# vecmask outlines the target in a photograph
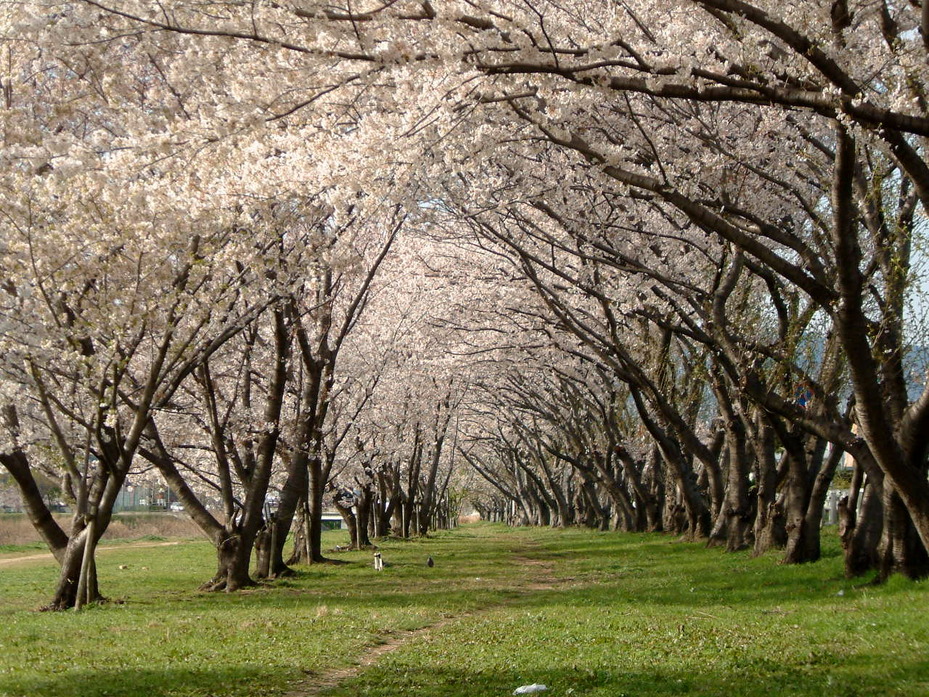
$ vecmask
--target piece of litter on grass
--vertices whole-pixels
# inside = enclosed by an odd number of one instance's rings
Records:
[[[546,685],[542,684],[534,684],[517,687],[512,694],[519,695],[532,694],[544,691],[548,689]]]

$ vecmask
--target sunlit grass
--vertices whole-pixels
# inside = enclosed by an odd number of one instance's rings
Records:
[[[312,673],[348,662],[391,632],[419,627],[496,601],[505,594],[506,582],[476,586],[469,566],[482,555],[469,551],[467,533],[423,541],[382,543],[382,550],[389,566],[381,575],[372,571],[370,551],[332,555],[349,564],[305,566],[296,577],[233,594],[199,592],[196,588],[214,572],[213,551],[205,541],[142,548],[126,546],[101,550],[97,563],[102,591],[112,602],[80,613],[39,613],[34,610],[49,599],[57,574],[53,561],[33,560],[0,569],[0,627],[0,695],[274,695]],[[495,558],[507,555],[504,549],[489,548],[487,562],[506,570]],[[430,553],[444,561],[444,566],[429,570],[424,563]],[[328,533],[327,545],[347,542],[342,533]]]
[[[533,545],[532,556],[550,562],[559,581],[549,590],[530,592],[493,611],[470,617],[393,652],[332,695],[415,695],[420,697],[511,694],[516,685],[546,683],[549,695],[745,695],[929,695],[929,620],[924,616],[928,585],[897,579],[882,587],[845,579],[835,538],[827,538],[826,558],[819,563],[801,566],[779,566],[776,556],[752,560],[747,554],[730,555],[658,536],[631,536],[575,530],[561,532],[518,530],[511,534]]]
[[[488,696],[511,694],[517,686],[534,682],[549,685],[548,695],[824,695],[929,695],[929,621],[925,616],[927,584],[894,579],[883,587],[845,579],[837,543],[828,537],[823,562],[796,567],[779,566],[775,556],[758,559],[682,543],[664,536],[636,536],[578,530],[552,531],[477,525],[418,541],[385,541],[380,546],[389,567],[382,573],[372,571],[370,551],[333,554],[349,564],[302,567],[298,576],[236,594],[201,593],[196,588],[214,572],[210,545],[196,541],[172,546],[111,548],[99,556],[101,590],[114,602],[79,613],[38,613],[33,610],[48,599],[56,575],[53,563],[32,561],[0,568],[0,695],[125,695],[186,696],[279,695],[335,667],[353,664],[371,648],[404,630],[441,623],[441,627],[415,636],[333,690],[332,695]],[[424,565],[429,554],[437,561],[434,569]],[[344,539],[332,532],[328,546]]]

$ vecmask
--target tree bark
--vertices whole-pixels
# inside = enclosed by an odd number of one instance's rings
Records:
[[[253,547],[245,542],[240,531],[235,528],[226,529],[224,539],[216,546],[217,558],[217,572],[211,580],[202,586],[202,590],[232,592],[255,585],[249,574],[249,557]]]
[[[889,487],[885,487],[883,504],[884,516],[883,531],[880,544],[880,580],[886,580],[891,574],[900,573],[912,579],[920,579],[929,575],[929,556],[921,542],[907,510],[898,494]]]
[[[860,464],[856,464],[849,497],[843,497],[839,504],[840,532],[844,553],[845,573],[848,578],[859,576],[871,570],[879,567],[880,560],[878,550],[883,528],[883,476],[879,471],[869,473],[865,481],[863,474],[863,469]]]

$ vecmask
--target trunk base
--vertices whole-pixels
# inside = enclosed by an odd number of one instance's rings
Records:
[[[214,578],[198,587],[200,591],[215,592],[225,591],[232,592],[244,588],[256,586],[260,584],[253,580],[230,582],[228,578],[223,577],[221,578]]]

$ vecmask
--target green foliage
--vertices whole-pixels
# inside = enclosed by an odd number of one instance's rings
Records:
[[[194,589],[213,572],[210,546],[199,542],[144,548],[122,546],[100,552],[101,589],[115,601],[80,613],[36,613],[31,610],[46,600],[55,577],[54,564],[36,560],[3,567],[1,575],[0,695],[197,697],[235,695],[279,695],[313,685],[315,676],[355,663],[378,645],[397,640],[398,647],[379,656],[373,665],[352,672],[329,695],[486,697],[511,694],[517,685],[545,682],[550,696],[689,695],[877,695],[929,693],[929,623],[924,614],[928,585],[895,578],[882,587],[844,579],[837,540],[827,536],[823,562],[800,566],[779,566],[776,556],[758,559],[682,543],[667,537],[475,525],[420,541],[386,541],[379,547],[388,565],[383,573],[373,572],[370,551],[332,554],[348,564],[304,566],[297,576],[236,594],[209,594]],[[342,541],[341,533],[327,533],[330,546]],[[434,629],[406,636],[404,631],[434,625]],[[429,570],[424,563],[430,554],[437,564]]]
[[[843,469],[839,468],[836,472],[833,478],[832,484],[832,488],[841,489],[849,489],[851,484],[852,475],[851,470]]]

